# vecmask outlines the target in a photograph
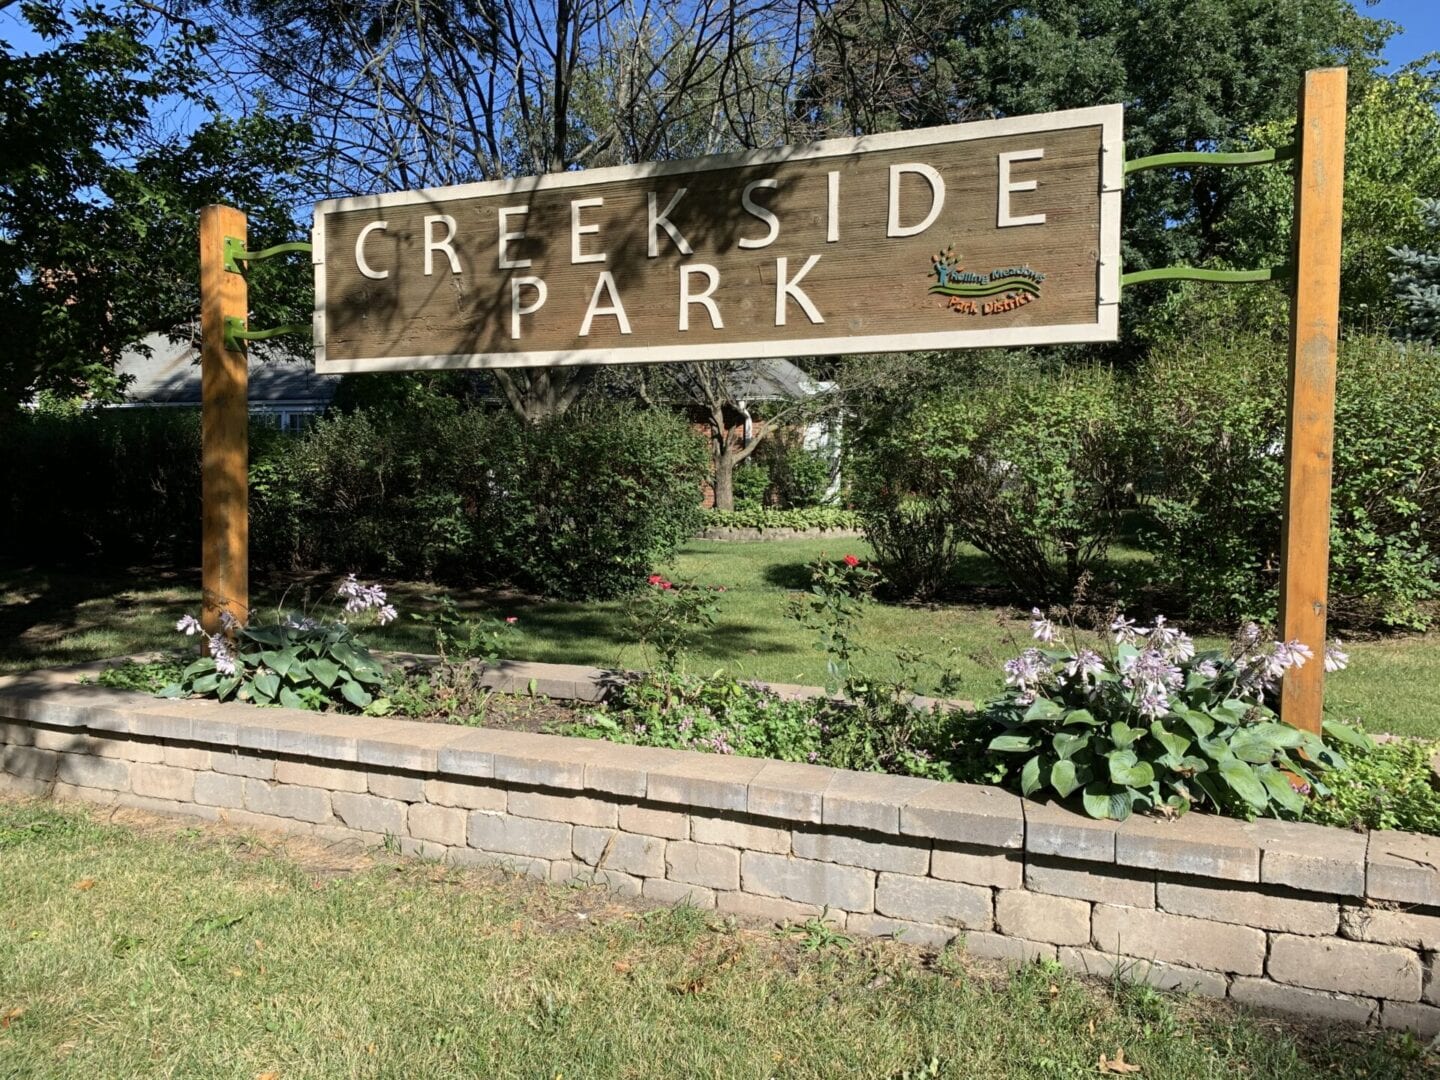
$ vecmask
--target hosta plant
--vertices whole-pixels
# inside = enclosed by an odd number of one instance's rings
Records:
[[[207,636],[207,654],[185,667],[179,680],[160,689],[160,697],[197,696],[251,701],[256,704],[315,710],[329,708],[358,711],[370,706],[385,675],[380,665],[355,637],[355,621],[371,619],[382,626],[397,617],[382,588],[359,583],[352,573],[336,590],[345,610],[334,619],[322,620],[297,613],[285,613],[269,624],[248,624],[222,612],[222,632]],[[176,623],[176,630],[189,636],[205,634],[198,620],[187,614]]]
[[[1300,642],[1266,641],[1255,624],[1246,625],[1227,651],[1198,652],[1191,638],[1159,617],[1146,629],[1123,617],[1116,617],[1102,653],[1073,641],[1067,647],[1058,628],[1037,610],[1031,625],[1036,643],[1005,665],[1007,691],[985,707],[984,718],[995,732],[987,744],[1001,777],[1028,797],[1056,796],[1078,800],[1091,817],[1123,820],[1139,808],[1174,816],[1198,804],[1234,816],[1300,816],[1310,794],[1328,794],[1325,775],[1346,765],[1332,743],[1369,747],[1368,737],[1341,724],[1325,721],[1326,740],[1281,722],[1271,705],[1281,675],[1313,658]],[[1327,670],[1343,668],[1346,657],[1337,644],[1326,650]]]

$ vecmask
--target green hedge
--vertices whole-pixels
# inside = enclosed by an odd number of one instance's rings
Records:
[[[709,509],[704,510],[701,524],[703,528],[732,528],[809,530],[814,529],[841,530],[858,530],[861,526],[860,516],[856,511],[834,507],[816,506],[803,508],[781,509],[764,507],[724,511]]]

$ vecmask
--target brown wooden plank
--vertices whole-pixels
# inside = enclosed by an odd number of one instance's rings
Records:
[[[202,403],[202,622],[209,633],[219,632],[222,609],[243,620],[248,614],[248,379],[247,358],[243,349],[227,349],[224,340],[224,317],[247,318],[247,286],[243,274],[226,272],[223,263],[224,238],[229,236],[245,242],[248,222],[244,213],[229,206],[211,205],[200,211],[200,263]]]
[[[1347,76],[1344,67],[1307,71],[1300,97],[1293,260],[1295,271],[1289,370],[1285,494],[1283,515],[1280,602],[1282,633],[1286,640],[1297,639],[1314,650],[1314,660],[1284,677],[1281,696],[1282,717],[1294,726],[1318,733],[1322,725],[1333,441],[1343,195]]]

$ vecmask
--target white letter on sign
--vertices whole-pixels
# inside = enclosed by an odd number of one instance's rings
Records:
[[[377,280],[383,280],[389,276],[389,270],[379,271],[373,270],[366,261],[364,253],[364,245],[370,233],[374,231],[384,231],[389,223],[385,221],[374,221],[364,226],[357,237],[355,249],[355,259],[358,271],[366,278]]]
[[[658,242],[657,227],[664,228],[676,245],[681,254],[688,255],[693,253],[691,246],[668,218],[668,214],[673,211],[680,200],[687,192],[688,188],[679,188],[662,211],[657,212],[657,197],[655,192],[648,192],[648,256],[654,259],[658,254]]]
[[[1039,182],[1035,180],[1012,182],[1010,168],[1013,161],[1043,160],[1044,150],[1038,149],[1003,153],[998,155],[999,178],[998,183],[998,204],[997,227],[1045,224],[1046,216],[1042,214],[1014,217],[1010,211],[1010,193],[1015,192],[1036,191]]]
[[[708,310],[712,326],[717,329],[723,329],[724,325],[716,303],[711,298],[719,283],[719,272],[714,266],[707,264],[693,264],[681,266],[680,289],[680,303],[678,329],[682,331],[689,331],[689,305],[694,304],[702,304]],[[704,275],[708,283],[703,292],[691,294],[689,278],[692,273]]]
[[[425,238],[424,263],[424,275],[433,276],[433,253],[438,250],[444,251],[450,264],[452,273],[461,274],[461,267],[456,253],[451,245],[456,229],[455,219],[447,215],[425,216],[423,225]],[[433,238],[431,226],[435,223],[442,223],[447,230],[443,239],[437,240]]]
[[[889,216],[887,237],[903,237],[917,235],[924,232],[936,219],[943,208],[945,196],[945,184],[939,173],[931,166],[921,163],[907,163],[889,166]],[[932,202],[928,214],[916,225],[903,227],[900,223],[900,176],[905,173],[912,173],[923,177],[930,186]]]
[[[799,287],[799,283],[818,261],[821,255],[816,254],[810,256],[793,278],[787,278],[788,268],[788,259],[784,257],[776,258],[776,274],[775,325],[780,326],[786,325],[787,297],[792,298],[798,303],[812,323],[820,324],[824,322],[823,317],[805,292]]]
[[[607,255],[603,252],[585,254],[581,252],[581,235],[599,234],[600,224],[581,225],[580,212],[583,208],[603,206],[605,199],[598,197],[571,201],[571,264],[603,262],[607,261]]]
[[[519,339],[521,335],[520,321],[521,316],[531,314],[537,311],[545,304],[547,297],[547,288],[545,283],[540,277],[519,276],[511,278],[511,339]],[[530,287],[536,289],[536,299],[531,305],[522,305],[520,301],[521,288]]]
[[[525,235],[524,231],[508,231],[508,217],[512,215],[521,215],[528,214],[528,206],[517,206],[499,209],[498,214],[499,227],[498,248],[498,265],[500,269],[522,268],[531,266],[531,259],[511,259],[508,254],[507,246],[510,241],[524,239]]]
[[[580,329],[579,336],[589,336],[593,317],[600,314],[614,315],[617,320],[620,333],[625,336],[632,332],[612,274],[608,271],[603,271],[599,276]],[[599,302],[602,291],[606,292],[611,302],[608,306],[600,307]]]
[[[738,240],[739,247],[749,249],[768,247],[777,238],[779,231],[779,221],[775,214],[768,209],[755,203],[751,196],[756,189],[773,189],[778,187],[778,181],[771,179],[762,179],[747,184],[742,193],[742,206],[745,211],[768,225],[768,233],[761,239],[749,239],[743,238]]]

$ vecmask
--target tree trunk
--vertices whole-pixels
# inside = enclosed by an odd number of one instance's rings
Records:
[[[715,509],[729,511],[734,509],[734,492],[733,483],[736,458],[727,441],[714,460],[714,475],[713,488]]]

